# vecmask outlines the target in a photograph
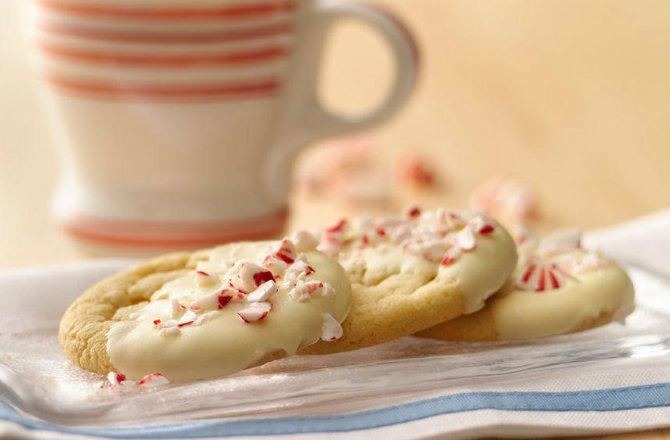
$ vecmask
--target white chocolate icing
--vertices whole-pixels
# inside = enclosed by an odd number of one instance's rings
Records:
[[[421,213],[417,208],[412,208],[402,217],[373,218],[364,216],[354,220],[350,223],[343,221],[324,231],[320,248],[337,255],[353,284],[375,285],[395,274],[419,280],[437,279],[447,285],[451,284],[458,285],[465,301],[465,313],[472,313],[482,308],[486,299],[501,286],[516,264],[517,258],[513,241],[509,234],[493,220],[475,213],[449,211],[441,209]]]
[[[310,268],[309,272],[296,271],[280,275],[270,292],[256,290],[269,288],[263,278],[260,286],[248,286],[248,277],[240,277],[239,284],[258,297],[249,299],[243,294],[228,301],[223,308],[217,308],[218,292],[227,287],[221,284],[231,272],[241,273],[233,262],[263,259],[267,254],[268,243],[236,243],[211,250],[209,261],[200,264],[197,269],[215,277],[213,283],[194,271],[165,285],[151,296],[151,300],[133,311],[128,319],[114,323],[109,332],[107,348],[112,364],[129,378],[136,379],[152,372],[159,372],[172,381],[209,378],[226,375],[242,370],[279,351],[292,355],[299,347],[313,343],[322,338],[324,315],[329,315],[339,323],[345,319],[349,309],[351,290],[346,275],[336,261],[316,251],[309,251],[297,256],[296,261]],[[289,295],[290,290],[312,281],[328,286],[326,294],[313,294],[305,301],[297,301]],[[175,318],[195,322],[181,328],[177,326],[161,327]],[[197,313],[183,309],[194,302],[207,305]],[[286,265],[287,272],[293,266]]]
[[[490,301],[488,307],[495,324],[495,330],[499,339],[526,339],[568,333],[579,330],[603,317],[620,321],[634,309],[634,288],[627,274],[613,262],[595,253],[580,249],[581,233],[578,229],[557,232],[541,240],[525,229],[518,236],[520,257],[519,264],[506,288]]]
[[[577,280],[568,281],[563,287],[540,292],[519,290],[513,287],[509,288],[488,304],[495,323],[495,329],[499,339],[526,339],[568,333],[582,329],[585,323],[593,322],[604,314],[620,315],[630,313],[634,307],[634,290],[631,282],[626,273],[615,264],[611,263],[605,267],[580,274]]]

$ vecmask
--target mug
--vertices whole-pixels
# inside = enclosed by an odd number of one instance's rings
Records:
[[[237,240],[267,238],[281,233],[285,227],[292,169],[297,153],[310,142],[367,129],[390,117],[407,99],[414,86],[417,70],[417,48],[409,32],[395,17],[373,6],[342,0],[35,0],[34,26],[41,70],[48,86],[56,127],[64,145],[62,178],[54,200],[54,213],[67,232],[80,239],[109,244],[172,247],[190,247]],[[394,55],[396,70],[394,86],[381,107],[360,118],[345,118],[328,112],[317,101],[316,92],[321,52],[333,23],[345,18],[363,21],[386,38]]]

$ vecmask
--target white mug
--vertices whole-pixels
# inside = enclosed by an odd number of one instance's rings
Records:
[[[367,129],[390,117],[405,101],[414,87],[418,53],[412,37],[396,18],[371,6],[342,0],[36,0],[35,26],[41,69],[51,92],[52,108],[65,148],[63,177],[55,199],[55,210],[58,220],[73,236],[102,243],[170,247],[188,247],[235,240],[265,238],[280,233],[285,226],[292,165],[298,151],[311,141]],[[331,114],[318,104],[316,91],[321,52],[332,24],[343,18],[362,20],[387,38],[396,60],[395,85],[383,105],[370,114],[354,120]]]

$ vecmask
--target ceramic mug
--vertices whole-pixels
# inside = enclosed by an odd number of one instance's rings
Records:
[[[412,36],[395,17],[368,5],[341,0],[36,0],[34,19],[42,72],[49,87],[55,119],[65,145],[63,178],[55,198],[55,213],[66,230],[77,237],[104,243],[183,247],[235,240],[265,238],[280,233],[285,226],[292,165],[298,151],[311,141],[371,128],[389,117],[404,103],[414,86],[418,56]],[[321,53],[331,25],[343,18],[362,20],[388,40],[395,59],[396,73],[393,88],[380,108],[361,118],[349,119],[329,113],[317,102],[316,91]]]

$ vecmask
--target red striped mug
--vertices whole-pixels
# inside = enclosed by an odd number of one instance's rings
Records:
[[[55,118],[64,135],[66,167],[55,201],[56,216],[69,232],[78,237],[104,243],[184,247],[242,239],[264,238],[280,233],[285,224],[292,163],[299,150],[311,141],[369,128],[388,118],[405,102],[414,85],[417,66],[416,47],[410,34],[396,18],[369,5],[338,0],[36,0],[34,18],[41,71],[50,88]],[[346,119],[327,112],[315,99],[319,60],[331,24],[343,18],[362,20],[387,38],[396,60],[395,85],[381,108],[359,119]]]

